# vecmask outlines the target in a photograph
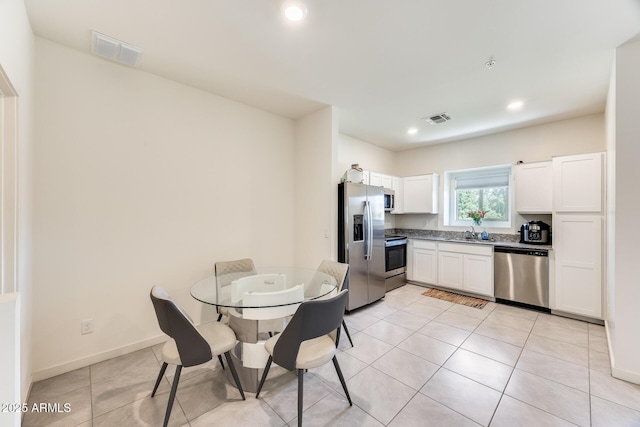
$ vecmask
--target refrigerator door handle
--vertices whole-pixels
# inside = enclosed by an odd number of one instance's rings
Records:
[[[364,212],[365,244],[365,260],[371,260],[372,256],[373,232],[373,222],[371,208],[369,201],[364,201]]]

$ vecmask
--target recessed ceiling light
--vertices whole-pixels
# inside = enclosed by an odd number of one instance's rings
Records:
[[[418,131],[418,129],[416,128],[412,128],[408,129],[407,133],[410,135],[415,135]]]
[[[516,111],[522,108],[524,104],[524,102],[522,101],[514,101],[507,105],[507,109],[511,110],[512,111]]]
[[[283,14],[287,20],[295,22],[302,20],[307,14],[307,9],[305,5],[302,1],[296,0],[284,0],[281,6],[281,9]]]

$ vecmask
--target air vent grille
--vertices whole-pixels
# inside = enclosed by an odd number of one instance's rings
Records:
[[[452,118],[449,114],[445,113],[441,113],[436,115],[422,118],[425,121],[432,125],[439,124],[443,123],[452,119]]]
[[[105,35],[92,31],[92,52],[101,57],[127,65],[133,67],[137,67],[140,63],[142,53],[142,49],[125,43],[121,41]]]

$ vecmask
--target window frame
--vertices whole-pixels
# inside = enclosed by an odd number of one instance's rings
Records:
[[[456,178],[461,177],[478,177],[506,173],[508,177],[507,206],[506,221],[488,220],[483,220],[481,227],[488,228],[511,228],[512,224],[513,206],[513,190],[514,186],[512,165],[508,165],[501,165],[452,171],[445,171],[445,185],[444,192],[445,202],[444,206],[446,210],[443,220],[445,226],[462,227],[468,227],[474,225],[471,218],[461,220],[457,219]]]

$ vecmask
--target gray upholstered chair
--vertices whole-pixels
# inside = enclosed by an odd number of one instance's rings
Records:
[[[222,288],[230,286],[233,281],[243,277],[256,274],[256,270],[252,259],[246,258],[238,260],[219,262],[215,262],[215,268],[216,284],[218,288],[218,292],[222,292]],[[218,321],[221,321],[223,315],[228,315],[228,308],[224,307],[218,307]]]
[[[345,263],[342,263],[330,260],[323,260],[317,270],[323,273],[334,277],[338,285],[338,292],[342,291],[342,289],[348,289],[349,271],[349,265]],[[343,317],[342,324],[342,328],[345,332],[352,347],[354,346],[346,324]],[[338,331],[338,341],[339,339],[339,329]]]
[[[168,364],[177,365],[167,407],[163,426],[167,427],[175,397],[182,368],[199,365],[208,362],[214,356],[225,355],[234,379],[243,400],[245,400],[244,392],[229,352],[236,344],[236,336],[233,330],[226,325],[218,322],[211,322],[195,327],[191,319],[170,298],[166,291],[158,286],[153,286],[150,295],[161,330],[172,338],[163,345],[162,354],[163,363],[151,396],[154,397]]]
[[[348,290],[343,290],[337,296],[327,299],[322,299],[303,302],[299,307],[282,333],[271,338],[265,342],[265,350],[270,354],[255,396],[258,398],[267,376],[272,362],[288,370],[297,370],[298,380],[298,426],[302,426],[303,398],[303,378],[306,370],[318,367],[332,361],[350,405],[353,405],[345,381],[335,354],[337,352],[334,332],[340,327],[345,309]]]

